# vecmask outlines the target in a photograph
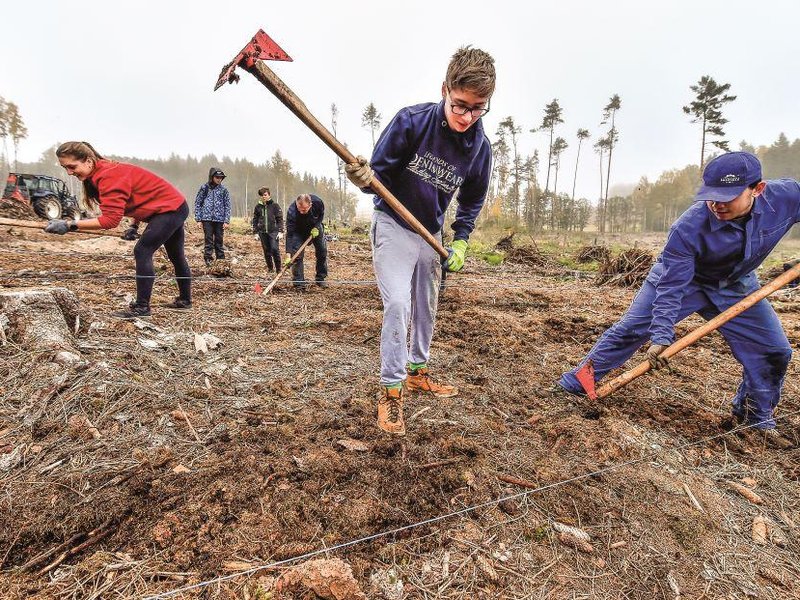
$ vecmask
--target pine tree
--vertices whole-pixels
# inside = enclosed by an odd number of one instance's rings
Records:
[[[722,116],[722,110],[723,105],[733,101],[737,97],[727,94],[731,84],[719,84],[711,77],[706,75],[701,77],[698,84],[689,87],[696,95],[695,99],[688,105],[683,107],[683,112],[688,115],[693,115],[692,123],[700,123],[702,128],[700,163],[701,171],[704,165],[706,145],[709,143],[722,150],[729,151],[728,141],[723,139],[714,140],[707,142],[707,136],[715,136],[722,139],[725,135],[722,126],[729,121]]]
[[[379,129],[382,116],[378,111],[374,104],[370,103],[365,109],[362,115],[362,126],[366,128],[370,129],[372,137],[373,150],[376,143],[375,136],[375,132]]]

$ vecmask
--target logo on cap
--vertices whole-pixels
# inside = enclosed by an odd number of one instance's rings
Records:
[[[742,176],[733,174],[728,174],[721,178],[720,177],[719,183],[724,185],[737,184],[742,181]]]

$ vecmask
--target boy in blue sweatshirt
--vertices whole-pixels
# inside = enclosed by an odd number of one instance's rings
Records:
[[[400,110],[380,136],[369,164],[363,157],[345,167],[349,180],[366,192],[374,176],[382,182],[428,231],[441,241],[445,212],[456,191],[458,206],[453,224],[454,240],[446,266],[451,272],[463,268],[468,239],[484,201],[489,182],[492,156],[490,143],[482,127],[481,117],[489,111],[489,102],[495,87],[494,60],[487,52],[464,46],[454,54],[448,66],[439,102],[419,104]],[[381,341],[381,388],[378,398],[378,426],[387,433],[404,435],[403,403],[404,389],[428,392],[437,397],[449,397],[457,394],[456,388],[433,380],[427,366],[434,326],[442,267],[439,255],[379,197],[375,196],[370,236],[373,249],[373,264],[384,307]]]
[[[562,388],[575,395],[584,392],[574,373],[591,359],[597,380],[624,363],[640,347],[650,340],[647,357],[654,369],[667,366],[667,359],[659,355],[675,340],[674,325],[694,312],[708,321],[761,287],[754,271],[796,222],[800,221],[800,183],[790,179],[762,181],[761,164],[755,156],[744,151],[722,154],[707,164],[703,173],[703,184],[696,196],[696,202],[681,215],[671,228],[664,248],[625,315],[601,336],[586,358],[574,369],[563,374],[559,382]],[[722,424],[726,427],[745,423],[763,432],[770,445],[782,448],[791,447],[791,443],[777,432],[773,413],[778,404],[792,349],[775,312],[767,300],[764,299],[721,326],[720,331],[743,370],[743,378],[731,403],[732,415]]]

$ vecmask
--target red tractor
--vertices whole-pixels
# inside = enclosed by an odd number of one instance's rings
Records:
[[[81,219],[82,212],[75,196],[70,194],[64,181],[51,176],[13,173],[9,173],[2,199],[6,201],[15,201],[31,207],[37,215],[45,219],[56,219],[64,217],[70,219]]]

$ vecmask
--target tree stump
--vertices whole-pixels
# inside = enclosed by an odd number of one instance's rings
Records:
[[[80,355],[73,345],[73,335],[80,326],[79,305],[77,298],[66,288],[18,288],[7,290],[0,290],[0,320],[2,333],[0,342],[7,340],[27,350],[53,352],[68,352]]]

